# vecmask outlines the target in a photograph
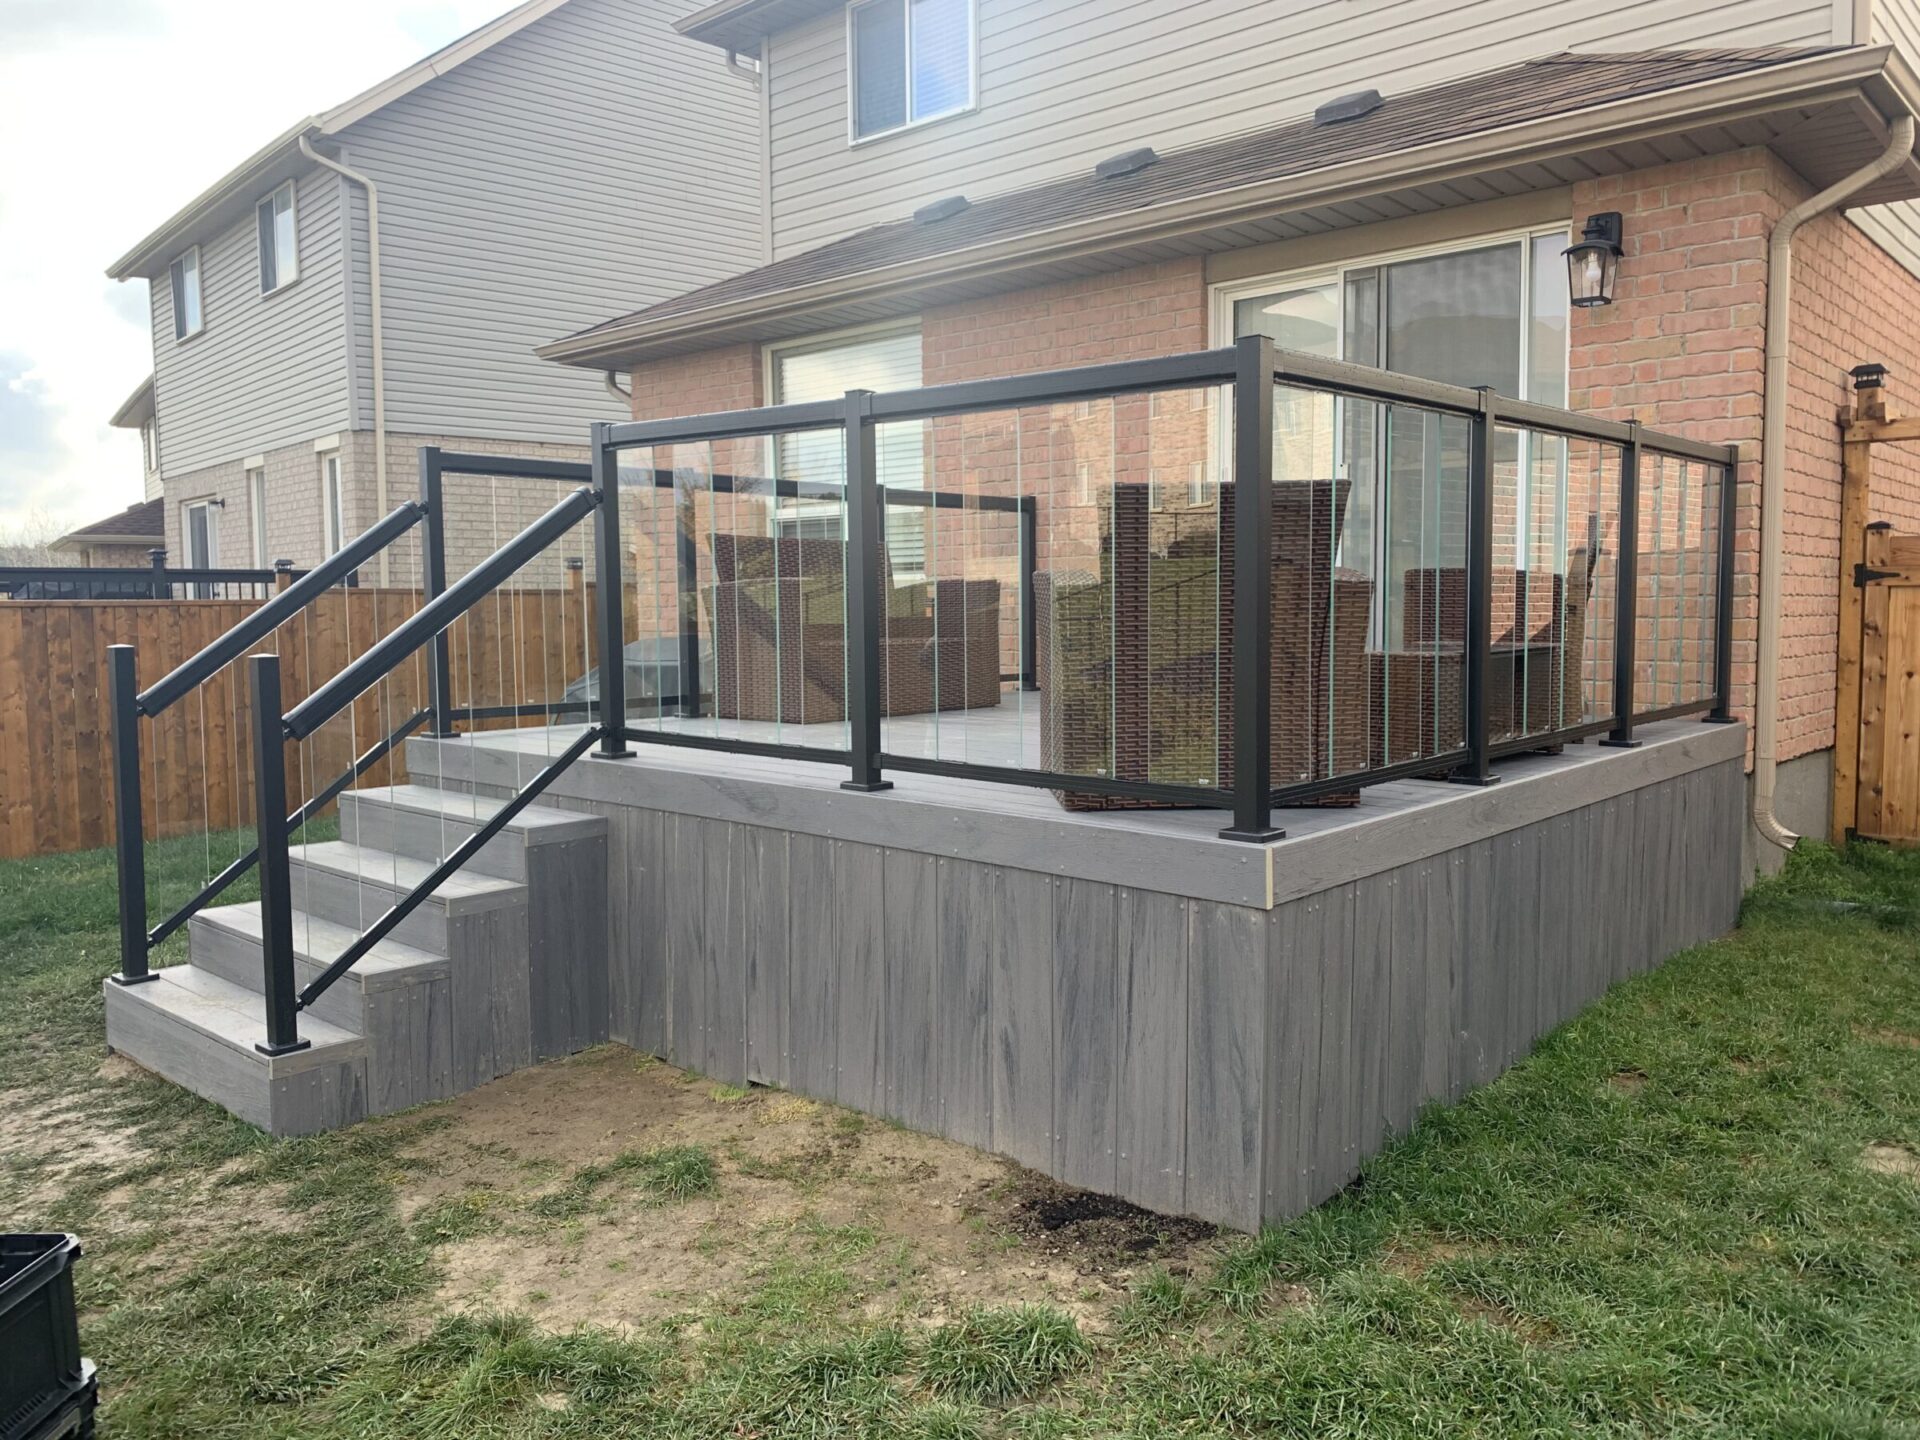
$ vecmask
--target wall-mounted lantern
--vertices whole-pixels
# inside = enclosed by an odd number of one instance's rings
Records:
[[[1588,216],[1581,240],[1564,251],[1568,266],[1571,305],[1581,309],[1608,305],[1614,302],[1619,259],[1622,254],[1623,222],[1621,212],[1605,212]]]

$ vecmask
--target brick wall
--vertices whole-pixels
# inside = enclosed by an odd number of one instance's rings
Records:
[[[1616,305],[1574,314],[1572,329],[1572,407],[1740,448],[1734,674],[1736,708],[1750,712],[1756,665],[1760,451],[1763,403],[1767,243],[1774,224],[1809,188],[1771,152],[1755,149],[1590,181],[1575,188],[1573,217],[1613,208],[1623,212],[1626,247]],[[1788,759],[1831,746],[1838,620],[1840,448],[1834,413],[1848,399],[1847,370],[1866,359],[1893,365],[1895,406],[1920,382],[1920,284],[1844,217],[1829,215],[1806,226],[1796,238],[1783,593],[1780,723],[1781,758]],[[1920,519],[1920,456],[1885,452],[1877,456],[1874,516],[1908,524]]]

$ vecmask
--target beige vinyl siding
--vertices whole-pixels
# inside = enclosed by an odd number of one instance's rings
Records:
[[[771,48],[772,218],[776,256],[794,253],[951,193],[996,194],[1089,168],[1101,158],[1136,145],[1172,148],[1298,117],[1332,96],[1372,86],[1389,95],[1564,49],[1633,50],[1660,46],[1831,44],[1836,15],[1832,0],[1652,0],[1605,7],[1564,0],[1489,0],[1438,6],[1427,0],[1324,0],[1311,4],[1253,0],[978,0],[979,104],[977,111],[853,147],[848,142],[844,14],[837,11],[774,36]]]
[[[296,190],[299,279],[270,296],[261,295],[255,218],[251,207],[236,225],[200,246],[203,331],[181,342],[174,339],[171,288],[164,275],[149,286],[153,318],[157,413],[161,416],[163,472],[170,477],[346,427],[349,419],[344,346],[345,312],[337,182],[332,175],[315,172],[301,177]]]
[[[346,130],[347,161],[380,186],[387,421],[390,431],[485,434],[513,440],[581,443],[590,421],[622,418],[599,376],[536,359],[534,346],[761,263],[765,257],[760,97],[713,48],[674,36],[670,24],[688,8],[678,0],[574,0],[508,40]],[[352,360],[363,428],[370,422],[371,362],[364,263],[352,293],[357,337]]]
[[[1908,202],[1853,211],[1855,223],[1907,268],[1920,276],[1920,202]],[[1873,0],[1870,17],[1872,43],[1893,43],[1910,63],[1920,68],[1920,0]]]

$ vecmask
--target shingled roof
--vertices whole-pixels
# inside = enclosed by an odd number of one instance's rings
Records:
[[[1485,136],[1546,117],[1591,110],[1683,88],[1704,86],[1835,54],[1839,47],[1560,54],[1395,96],[1357,118],[1325,124],[1310,117],[1162,154],[1145,168],[1104,180],[1090,171],[1074,177],[975,201],[942,219],[885,223],[614,319],[541,348],[546,357],[578,364],[605,364],[634,343],[687,328],[682,324],[720,311],[734,318],[757,302],[773,304],[842,282],[909,269],[923,277],[992,247],[1002,250],[1094,221],[1146,217],[1201,197],[1228,196],[1260,185],[1467,137]]]
[[[60,549],[83,548],[89,544],[112,543],[159,545],[164,542],[164,499],[156,498],[138,503],[115,515],[81,526],[61,537],[49,548]]]

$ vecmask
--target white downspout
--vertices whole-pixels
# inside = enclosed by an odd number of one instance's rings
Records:
[[[631,412],[631,391],[622,388],[618,382],[617,371],[609,369],[604,372],[604,384],[608,393],[623,404],[624,412],[630,416]]]
[[[1788,211],[1774,226],[1769,244],[1762,452],[1758,649],[1755,704],[1755,759],[1752,822],[1763,838],[1782,849],[1791,849],[1800,837],[1785,829],[1774,814],[1777,766],[1777,725],[1787,429],[1788,364],[1791,341],[1790,319],[1792,244],[1796,231],[1809,220],[1832,209],[1905,163],[1914,150],[1915,118],[1906,114],[1894,122],[1888,147],[1876,160]]]
[[[370,178],[315,150],[304,133],[298,142],[302,155],[364,188],[367,197],[373,420],[375,442],[376,518],[383,518],[390,512],[385,405],[379,210],[377,188]],[[380,581],[383,587],[390,583],[388,554],[384,549],[379,556]],[[349,230],[343,218],[343,234]]]

